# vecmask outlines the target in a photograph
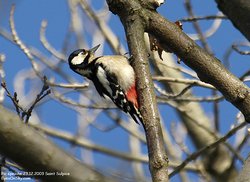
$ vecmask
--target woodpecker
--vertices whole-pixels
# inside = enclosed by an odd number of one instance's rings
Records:
[[[87,78],[92,81],[99,95],[105,98],[105,96],[109,97],[119,109],[123,110],[125,113],[129,113],[135,122],[139,124],[139,120],[143,125],[143,120],[141,115],[138,109],[138,95],[136,90],[135,77],[135,73],[132,67],[129,62],[129,59],[125,56],[119,55],[105,56],[95,57],[94,52],[99,48],[100,44],[89,50],[81,49],[76,50],[70,54],[69,59],[68,57],[69,66],[72,70],[78,74]]]

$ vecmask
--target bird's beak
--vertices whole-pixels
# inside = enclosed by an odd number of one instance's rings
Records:
[[[94,47],[89,50],[91,53],[95,53],[98,48],[99,48],[100,44]]]

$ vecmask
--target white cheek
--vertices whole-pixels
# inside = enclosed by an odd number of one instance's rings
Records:
[[[85,59],[86,55],[85,56],[81,55],[83,56],[77,56],[72,59],[71,63],[74,65],[78,65],[82,63],[83,63],[84,59]]]

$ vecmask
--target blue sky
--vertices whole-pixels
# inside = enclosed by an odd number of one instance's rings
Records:
[[[46,36],[53,47],[60,51],[62,50],[65,36],[66,36],[70,22],[70,15],[67,0],[36,0],[11,0],[13,1],[2,0],[0,3],[0,27],[4,28],[9,31],[9,26],[8,21],[11,2],[16,3],[16,8],[14,18],[17,31],[20,37],[28,47],[32,46],[40,50],[45,56],[51,57],[50,53],[43,47],[39,39],[39,33],[42,20],[47,20],[48,24]],[[77,130],[77,116],[75,112],[55,101],[49,100],[37,108],[38,113],[44,123],[54,127],[75,133]],[[7,61],[3,64],[6,72],[6,81],[9,89],[14,92],[13,82],[17,74],[21,70],[25,70],[30,69],[30,62],[24,54],[19,48],[0,36],[0,53],[4,53]],[[226,51],[233,42],[238,41],[245,41],[244,37],[234,28],[229,20],[223,20],[221,27],[212,37],[207,39],[215,55],[222,61]],[[124,130],[117,128],[109,132],[101,132],[94,128],[91,128],[90,138],[98,144],[109,147],[114,145],[118,151],[128,151],[127,135]],[[173,21],[186,17],[188,17],[183,5],[183,1],[179,0],[168,0],[165,4],[158,9],[159,13]],[[232,105],[225,101],[220,104],[221,108],[220,118],[223,123],[221,125],[222,133],[226,132],[234,121],[237,111]],[[249,58],[246,56],[239,56],[238,53],[233,52],[230,58],[230,70],[238,76],[242,75],[250,66]],[[217,14],[218,10],[214,1],[207,1],[193,0],[194,10],[196,15],[212,15]],[[121,41],[125,43],[125,36],[123,28],[117,16],[111,15],[110,25]],[[115,166],[120,166],[121,161],[111,158],[101,154],[95,154],[95,159],[99,167],[107,167],[107,163],[111,163]],[[166,125],[172,121],[178,120],[178,119],[172,108],[160,106],[160,110],[168,112],[168,117]],[[78,82],[83,81],[81,77],[76,75],[69,69],[67,63],[63,67],[67,74],[73,75]],[[60,140],[54,139],[53,140],[68,151],[71,151],[71,145]],[[191,23],[184,23],[183,28],[185,33],[194,33]],[[104,122],[104,124],[111,123],[104,114],[98,117],[98,123]],[[42,87],[42,83],[30,81],[26,83],[27,92],[33,83],[37,87]],[[205,30],[211,25],[212,21],[200,21],[202,29]],[[198,95],[203,95],[210,94],[210,91],[204,91],[204,89],[195,89],[194,92]],[[209,115],[212,115],[212,111],[211,104],[204,103],[203,106]],[[97,9],[102,7],[103,1],[93,1],[92,6]],[[83,34],[90,47],[92,38],[89,34]],[[73,46],[68,48],[65,54],[67,55],[78,47],[71,43]],[[105,46],[103,54],[111,54],[111,50]],[[10,102],[6,97],[5,104],[11,106]],[[75,152],[79,158],[79,148]],[[70,95],[77,98],[74,93]],[[175,180],[179,179],[176,176]]]

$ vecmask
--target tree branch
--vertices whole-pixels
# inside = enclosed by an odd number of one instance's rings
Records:
[[[170,22],[157,13],[152,11],[146,10],[145,9],[139,13],[143,17],[146,22],[147,26],[147,31],[155,36],[160,42],[163,47],[167,50],[171,50],[181,58],[185,63],[187,65],[195,71],[201,80],[212,85],[218,89],[225,97],[229,101],[243,113],[246,121],[250,123],[250,97],[249,88],[241,81],[224,67],[218,59],[209,54],[197,45],[196,43],[180,30],[180,28],[173,23]]]
[[[0,146],[5,146],[0,148],[0,153],[10,159],[14,161],[21,166],[28,172],[33,172],[33,176],[32,174],[31,177],[37,177],[43,180],[48,181],[63,181],[67,182],[76,181],[85,181],[89,180],[98,181],[102,181],[106,178],[99,173],[81,163],[59,148],[52,143],[40,133],[38,131],[31,128],[22,122],[21,122],[19,118],[5,109],[0,105]],[[43,173],[55,172],[55,175],[45,175],[35,176],[34,173],[36,172],[45,172]],[[70,175],[59,176],[56,172],[62,172]]]
[[[146,6],[145,1],[141,5],[139,1],[134,1],[130,0],[126,1],[119,1],[107,0],[107,2],[111,11],[119,16],[124,26],[132,59],[131,65],[132,65],[136,73],[137,89],[139,96],[140,111],[141,111],[144,120],[144,127],[146,134],[149,158],[149,166],[153,181],[158,182],[164,181],[164,182],[168,181],[168,175],[167,171],[168,165],[168,160],[164,146],[162,131],[161,125],[154,92],[152,79],[150,75],[147,52],[146,46],[144,40],[144,26],[143,21],[140,17],[139,12],[142,6]]]

